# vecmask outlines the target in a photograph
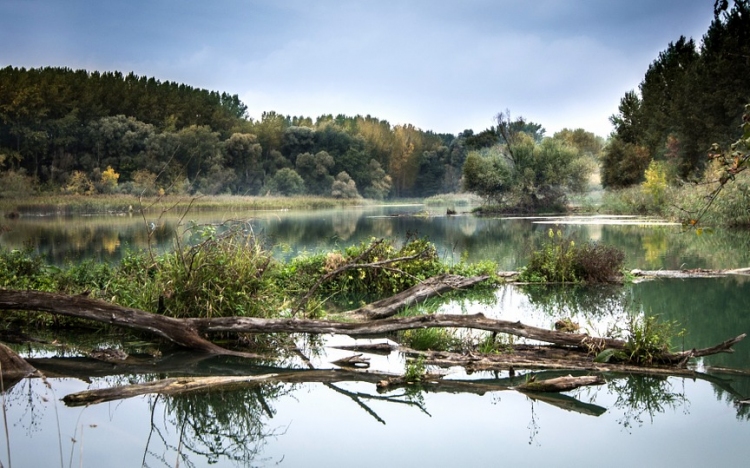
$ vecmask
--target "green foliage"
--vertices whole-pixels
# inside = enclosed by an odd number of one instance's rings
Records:
[[[57,283],[54,277],[54,270],[45,264],[41,256],[33,253],[33,249],[29,247],[23,250],[8,250],[0,248],[0,287],[4,288],[21,289],[32,289],[46,291],[53,291],[57,288]]]
[[[531,282],[577,282],[574,266],[575,246],[574,241],[563,237],[561,230],[556,232],[551,229],[548,232],[548,240],[544,242],[541,249],[532,253],[531,257],[527,265],[522,271],[519,277],[520,281]]]
[[[178,248],[175,252],[159,257],[155,266],[156,270],[154,280],[162,288],[160,295],[163,305],[162,313],[176,317],[210,317],[233,316],[268,317],[277,316],[280,297],[272,291],[273,281],[269,271],[276,267],[269,252],[262,248],[255,238],[247,234],[240,225],[231,227],[227,232],[219,233],[212,227],[192,226],[188,232],[198,243],[190,247]]]
[[[488,354],[511,353],[513,352],[513,345],[515,340],[513,335],[487,333],[479,342],[476,348],[479,353]]]
[[[592,164],[575,148],[560,139],[546,138],[539,141],[524,133],[512,134],[507,136],[508,144],[469,153],[463,166],[464,190],[476,193],[492,203],[513,211],[532,212],[542,210],[559,210],[563,208],[568,193],[579,193],[585,190]]]
[[[418,329],[406,330],[400,334],[402,343],[411,348],[417,350],[447,351],[455,349],[460,341],[451,330],[440,328],[424,328]]]
[[[342,171],[336,177],[332,185],[331,194],[334,198],[361,198],[357,190],[356,184],[347,173]]]
[[[563,237],[561,232],[550,229],[548,233],[548,238],[543,244],[540,250],[533,252],[527,265],[520,274],[519,279],[527,282],[572,283],[584,281],[593,283],[618,281],[621,277],[624,258],[624,253],[616,248],[591,242],[578,245],[573,241]]]
[[[285,266],[281,276],[284,283],[293,291],[307,291],[320,279],[347,265],[364,264],[369,266],[344,269],[327,280],[317,289],[317,294],[322,297],[340,294],[360,299],[380,298],[403,291],[423,280],[441,273],[446,269],[439,260],[434,245],[423,239],[412,239],[398,249],[391,240],[375,240],[325,254],[311,255],[304,255],[294,259]],[[398,260],[378,266],[374,263]]]
[[[650,365],[658,361],[661,355],[670,351],[671,341],[674,337],[682,336],[685,330],[677,331],[677,322],[660,321],[657,316],[631,316],[627,328],[627,334],[625,350],[628,356],[629,361],[637,364]]]
[[[728,2],[719,2],[723,8],[716,8],[713,20],[698,47],[695,41],[681,37],[676,41],[669,43],[649,67],[639,87],[640,93],[631,90],[622,98],[618,114],[610,117],[615,127],[614,140],[619,140],[624,147],[614,147],[606,153],[602,163],[602,181],[605,186],[622,187],[641,182],[643,171],[651,160],[664,161],[672,168],[673,177],[685,180],[697,180],[705,169],[705,155],[713,142],[723,146],[733,141],[735,129],[742,124],[742,108],[750,94],[750,85],[745,78],[750,74],[750,62],[738,58],[750,56],[750,2],[736,0],[729,9]]]
[[[627,142],[621,137],[615,135],[604,149],[602,156],[602,163],[600,168],[600,172],[602,185],[606,188],[616,188],[625,187],[639,183],[643,180],[644,172],[648,166],[650,159],[650,155],[647,149],[630,142]]]
[[[290,168],[282,168],[269,180],[264,190],[269,194],[274,195],[291,196],[301,194],[305,192],[305,182],[296,171]]]
[[[405,369],[404,378],[407,382],[412,383],[416,383],[421,382],[424,378],[426,374],[426,369],[423,356],[419,356],[418,358],[407,361]]]

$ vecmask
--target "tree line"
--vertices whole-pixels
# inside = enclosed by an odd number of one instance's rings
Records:
[[[308,194],[347,197],[363,196],[378,199],[389,197],[425,196],[459,190],[462,167],[468,150],[465,137],[424,131],[411,125],[397,125],[369,116],[324,115],[317,118],[286,116],[268,111],[258,120],[247,118],[247,108],[237,96],[129,74],[53,68],[30,69],[7,67],[0,70],[0,176],[6,193],[34,189],[83,193],[180,193],[278,195]]]
[[[672,181],[700,179],[706,167],[707,155],[714,142],[724,147],[736,140],[742,120],[743,107],[750,99],[750,0],[735,0],[730,8],[727,0],[716,0],[713,20],[698,47],[694,40],[681,37],[666,48],[649,67],[637,91],[631,89],[621,99],[617,113],[610,118],[615,128],[602,159],[601,176],[604,187],[619,188],[641,183],[649,166],[653,164]]]

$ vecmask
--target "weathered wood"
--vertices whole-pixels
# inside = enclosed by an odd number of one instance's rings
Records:
[[[369,362],[369,358],[363,358],[361,354],[351,356],[347,357],[333,361],[331,363],[340,367],[351,368],[369,368],[370,364]]]
[[[28,290],[22,291],[0,289],[0,310],[19,310],[44,312],[73,317],[87,319],[156,334],[182,346],[215,354],[233,355],[247,357],[261,357],[256,355],[227,350],[201,337],[190,322],[183,320],[155,314],[132,308],[125,307],[80,295],[73,296]]]
[[[382,355],[388,355],[399,347],[388,343],[374,343],[372,344],[341,345],[332,346],[332,348],[351,351]]]
[[[391,317],[404,308],[424,301],[428,299],[453,290],[465,289],[485,281],[490,278],[486,276],[479,276],[467,278],[455,275],[446,274],[430,278],[402,292],[385,299],[380,300],[346,313],[345,317],[360,320],[376,320]]]
[[[441,314],[391,318],[381,320],[364,322],[339,322],[328,320],[290,319],[266,319],[242,317],[221,317],[206,319],[186,319],[196,329],[204,333],[229,332],[262,333],[294,333],[343,334],[351,336],[361,336],[376,335],[411,329],[428,328],[468,328],[508,334],[524,338],[565,346],[571,346],[587,350],[610,348],[621,349],[626,345],[623,340],[593,337],[583,334],[565,333],[515,322],[488,318],[480,313],[471,315]]]
[[[516,387],[515,390],[526,392],[537,392],[554,393],[568,391],[584,386],[597,385],[605,384],[605,380],[600,375],[592,376],[579,376],[575,377],[568,375],[569,376],[560,377],[541,381],[533,380],[528,381]]]
[[[10,348],[4,344],[0,343],[0,376],[3,380],[4,387],[10,387],[16,382],[38,371]]]
[[[262,357],[255,354],[231,351],[214,344],[202,337],[201,333],[233,332],[238,333],[310,333],[323,334],[334,333],[358,336],[381,334],[410,329],[427,328],[468,328],[508,334],[520,337],[593,352],[608,348],[623,349],[626,344],[623,340],[594,337],[585,334],[561,332],[527,325],[521,323],[487,318],[483,314],[461,315],[449,314],[391,318],[365,322],[339,322],[327,320],[293,319],[269,319],[241,317],[195,318],[176,319],[116,305],[82,296],[70,296],[34,291],[0,290],[0,310],[18,310],[41,311],[88,319],[154,333],[183,346],[212,353],[257,358]],[[655,358],[659,361],[685,365],[689,358],[724,352],[731,352],[731,346],[745,338],[744,334],[713,347],[677,353],[668,353]]]
[[[637,269],[631,270],[631,274],[636,277],[644,279],[667,278],[681,279],[694,278],[712,278],[723,277],[731,275],[750,275],[750,268],[724,269],[711,269],[695,268],[697,269],[673,270],[643,270]]]

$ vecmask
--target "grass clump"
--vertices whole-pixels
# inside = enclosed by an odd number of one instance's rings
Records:
[[[275,291],[275,281],[273,270],[277,267],[269,251],[263,248],[255,237],[245,232],[242,225],[238,224],[221,233],[214,227],[190,226],[186,232],[190,246],[179,246],[174,251],[152,259],[147,253],[132,254],[122,261],[116,279],[108,286],[106,293],[122,304],[156,312],[173,317],[185,317],[204,318],[228,316],[268,317],[277,316],[282,299]]]
[[[624,253],[616,248],[591,242],[578,245],[572,240],[563,237],[561,232],[550,229],[548,233],[548,239],[543,245],[541,249],[532,253],[529,263],[521,272],[519,279],[524,282],[543,283],[615,282],[621,278],[624,259]]]
[[[416,329],[406,330],[401,333],[401,342],[410,348],[421,351],[449,351],[454,349],[460,345],[460,341],[450,330],[443,328],[425,328],[423,329]]]

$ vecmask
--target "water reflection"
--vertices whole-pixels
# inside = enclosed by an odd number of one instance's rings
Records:
[[[462,258],[472,261],[491,259],[497,261],[501,269],[513,270],[523,265],[531,251],[541,244],[548,229],[558,229],[576,241],[596,240],[622,248],[626,253],[626,263],[629,267],[645,269],[714,268],[734,268],[750,265],[750,236],[734,231],[719,230],[699,236],[693,231],[683,232],[679,226],[576,224],[544,224],[532,219],[507,219],[479,218],[467,213],[449,217],[440,212],[424,212],[421,206],[403,207],[373,207],[315,211],[261,212],[195,212],[184,216],[170,213],[139,216],[34,217],[9,220],[0,235],[0,246],[16,249],[28,244],[56,265],[89,257],[98,261],[116,262],[128,251],[153,247],[157,252],[173,248],[175,232],[181,232],[188,221],[213,224],[231,220],[249,221],[255,233],[263,237],[281,258],[288,258],[303,252],[327,250],[368,241],[374,237],[402,239],[411,234],[427,237],[437,245],[440,255],[448,261],[457,261]]]

